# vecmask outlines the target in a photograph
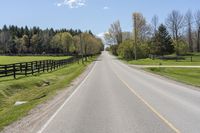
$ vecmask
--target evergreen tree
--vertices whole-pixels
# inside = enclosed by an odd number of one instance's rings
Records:
[[[158,31],[153,39],[153,42],[155,54],[160,55],[172,54],[174,51],[174,45],[173,47],[171,36],[170,37],[169,33],[166,28],[163,24],[161,24],[158,29]]]
[[[38,27],[35,26],[31,28],[27,27],[29,26],[21,27],[20,27],[12,25],[8,26],[4,25],[0,30],[0,54],[41,54],[45,53],[60,54],[60,53],[75,54],[73,53],[79,54],[80,43],[75,44],[73,41],[73,37],[76,36],[79,38],[81,37],[79,36],[82,32],[81,30],[65,29],[66,28],[54,30],[53,28],[43,30]],[[88,52],[92,53],[91,52],[95,53],[100,50],[102,46],[99,45],[98,39],[94,36],[93,35],[90,43],[93,44],[90,48],[88,44],[87,47],[91,50]],[[89,32],[91,35],[93,34],[90,30]]]

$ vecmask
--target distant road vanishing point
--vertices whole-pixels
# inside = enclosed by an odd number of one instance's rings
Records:
[[[38,133],[180,133],[200,133],[200,91],[196,90],[192,87],[174,82],[167,79],[132,68],[118,60],[107,52],[103,52],[96,62],[89,74],[74,92],[47,122],[46,122]]]

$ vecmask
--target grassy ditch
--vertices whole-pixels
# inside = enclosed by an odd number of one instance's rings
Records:
[[[56,91],[65,88],[70,85],[70,82],[80,75],[92,61],[94,61],[95,57],[91,58],[89,58],[89,59],[84,65],[82,64],[74,63],[50,73],[44,73],[40,75],[31,76],[27,77],[22,77],[18,78],[15,80],[12,78],[4,78],[0,79],[0,131],[6,126],[26,115],[33,108],[37,105],[49,99],[56,94]],[[17,106],[14,105],[16,101],[27,101],[27,103]]]

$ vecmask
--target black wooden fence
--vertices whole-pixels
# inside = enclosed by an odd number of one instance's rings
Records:
[[[167,56],[153,55],[149,55],[149,58],[154,60],[155,59],[168,60],[184,60],[185,58],[181,56]]]
[[[15,79],[17,76],[18,75],[22,75],[26,76],[35,74],[36,73],[40,73],[52,71],[62,67],[68,64],[73,63],[80,60],[81,56],[75,56],[68,59],[58,60],[44,60],[40,61],[24,62],[12,64],[2,65],[0,65],[0,78],[4,77],[13,76]],[[86,57],[93,56],[91,55],[87,55]]]
[[[199,62],[199,57],[195,56],[175,56],[177,55],[171,56],[166,56],[152,55],[150,53],[149,58],[153,60],[155,59],[168,60],[176,60],[178,62],[180,60],[186,61],[189,62]]]

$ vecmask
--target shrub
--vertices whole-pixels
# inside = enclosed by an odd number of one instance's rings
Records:
[[[110,50],[112,54],[117,56],[119,54],[117,52],[119,45],[111,45],[110,48]]]
[[[134,55],[133,48],[133,41],[131,40],[126,40],[120,44],[118,48],[118,52],[117,50],[119,56],[127,60],[133,59]]]
[[[125,40],[124,42],[119,45],[118,50],[118,52],[117,50],[119,56],[127,60],[134,59],[135,57],[135,44],[133,40]],[[149,47],[147,43],[141,43],[143,44],[138,44],[137,47],[137,58],[139,59],[148,57],[149,51]]]
[[[137,57],[138,59],[147,58],[149,53],[149,47],[147,43],[141,43],[143,44],[139,44],[137,47]]]
[[[174,44],[176,52],[178,55],[186,55],[189,49],[188,45],[187,44],[184,40],[178,40],[177,44],[174,40]]]

